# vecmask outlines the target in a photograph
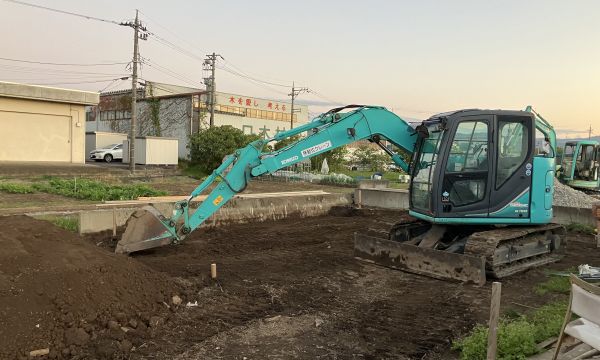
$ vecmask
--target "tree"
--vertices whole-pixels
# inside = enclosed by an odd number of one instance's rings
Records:
[[[300,140],[301,139],[300,135],[295,135],[288,138],[283,139],[277,142],[274,147],[274,150],[279,150],[286,147],[287,146]]]
[[[356,149],[352,155],[353,162],[358,165],[362,167],[368,168],[373,171],[383,170],[386,163],[388,162],[389,158],[386,154],[383,154],[375,149],[367,145],[363,144]]]
[[[225,156],[231,154],[237,149],[244,147],[251,142],[260,139],[260,135],[249,135],[245,134],[240,130],[228,125],[202,129],[198,134],[191,136],[189,144],[191,163],[198,166],[201,171],[207,174],[211,172],[222,163]]]
[[[311,165],[312,169],[320,169],[323,162],[326,158],[329,167],[332,172],[339,171],[345,164],[345,157],[348,152],[345,146],[340,147],[318,155],[311,158]]]

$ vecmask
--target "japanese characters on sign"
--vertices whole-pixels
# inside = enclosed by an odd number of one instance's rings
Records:
[[[290,110],[287,104],[270,100],[258,99],[247,97],[241,96],[229,95],[226,104],[228,105],[240,106],[248,108],[254,108],[264,110],[286,112]],[[222,100],[217,102],[224,105],[225,105]]]

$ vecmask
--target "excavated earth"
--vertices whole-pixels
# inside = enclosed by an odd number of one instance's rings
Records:
[[[482,287],[432,279],[363,263],[352,257],[352,236],[354,232],[381,226],[392,219],[401,219],[406,213],[387,211],[337,209],[326,216],[227,226],[195,231],[181,246],[156,249],[128,257],[111,254],[113,242],[109,233],[94,234],[83,238],[43,222],[26,217],[1,217],[0,252],[0,359],[24,358],[32,350],[50,348],[50,358],[71,359],[351,359],[449,359],[458,357],[450,348],[451,342],[488,317],[490,282]],[[535,284],[545,281],[549,270],[562,270],[584,263],[600,265],[600,254],[591,236],[570,234],[566,257],[560,262],[503,280],[502,310],[525,312],[559,295],[538,295],[533,291]],[[210,279],[210,263],[217,263],[218,281]]]

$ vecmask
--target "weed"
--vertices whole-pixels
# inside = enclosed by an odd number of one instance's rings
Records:
[[[278,303],[283,304],[281,298],[281,297],[287,293],[285,289],[281,288],[277,288],[272,285],[268,284],[264,284],[260,287],[269,295],[271,303],[272,304]]]
[[[567,306],[566,301],[558,301],[544,306],[536,310],[531,314],[512,319],[503,318],[499,324],[498,331],[498,359],[507,360],[525,359],[538,351],[536,344],[559,333]],[[468,336],[453,343],[452,348],[461,351],[461,359],[486,359],[488,328],[482,325],[477,325]]]
[[[596,231],[595,227],[586,224],[578,223],[572,223],[566,226],[568,231],[574,232],[591,235],[595,235]]]
[[[35,192],[34,188],[30,185],[26,184],[14,183],[0,183],[0,192],[4,192],[18,194],[26,194]]]
[[[180,159],[179,163],[179,167],[184,175],[196,179],[203,179],[207,176],[201,168],[200,166],[191,164],[191,163],[187,161],[183,161]]]
[[[530,322],[534,325],[535,333],[535,342],[537,343],[559,334],[563,322],[567,307],[567,301],[558,301],[543,306],[535,311],[534,313],[529,316]]]
[[[77,218],[70,216],[65,217],[57,216],[46,216],[41,218],[42,219],[50,222],[55,225],[66,230],[74,232],[78,232],[79,228],[79,222]]]
[[[33,184],[33,189],[43,192],[81,199],[96,201],[121,200],[129,200],[136,199],[141,196],[157,196],[166,195],[166,192],[153,189],[145,185],[136,184],[134,185],[116,185],[85,179],[74,179],[74,180],[54,178],[48,178],[47,182],[42,182]]]
[[[550,292],[560,293],[567,294],[570,292],[570,284],[568,276],[551,276],[548,280],[542,283],[536,285],[535,290],[536,294],[540,295],[544,295]]]

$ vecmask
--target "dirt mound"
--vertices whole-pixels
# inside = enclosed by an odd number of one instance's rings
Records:
[[[32,350],[50,348],[49,358],[124,358],[131,348],[153,332],[169,316],[166,304],[179,289],[166,275],[151,269],[130,258],[109,253],[82,239],[77,235],[54,226],[47,222],[23,216],[0,217],[0,247],[0,348],[0,359],[25,358]]]

